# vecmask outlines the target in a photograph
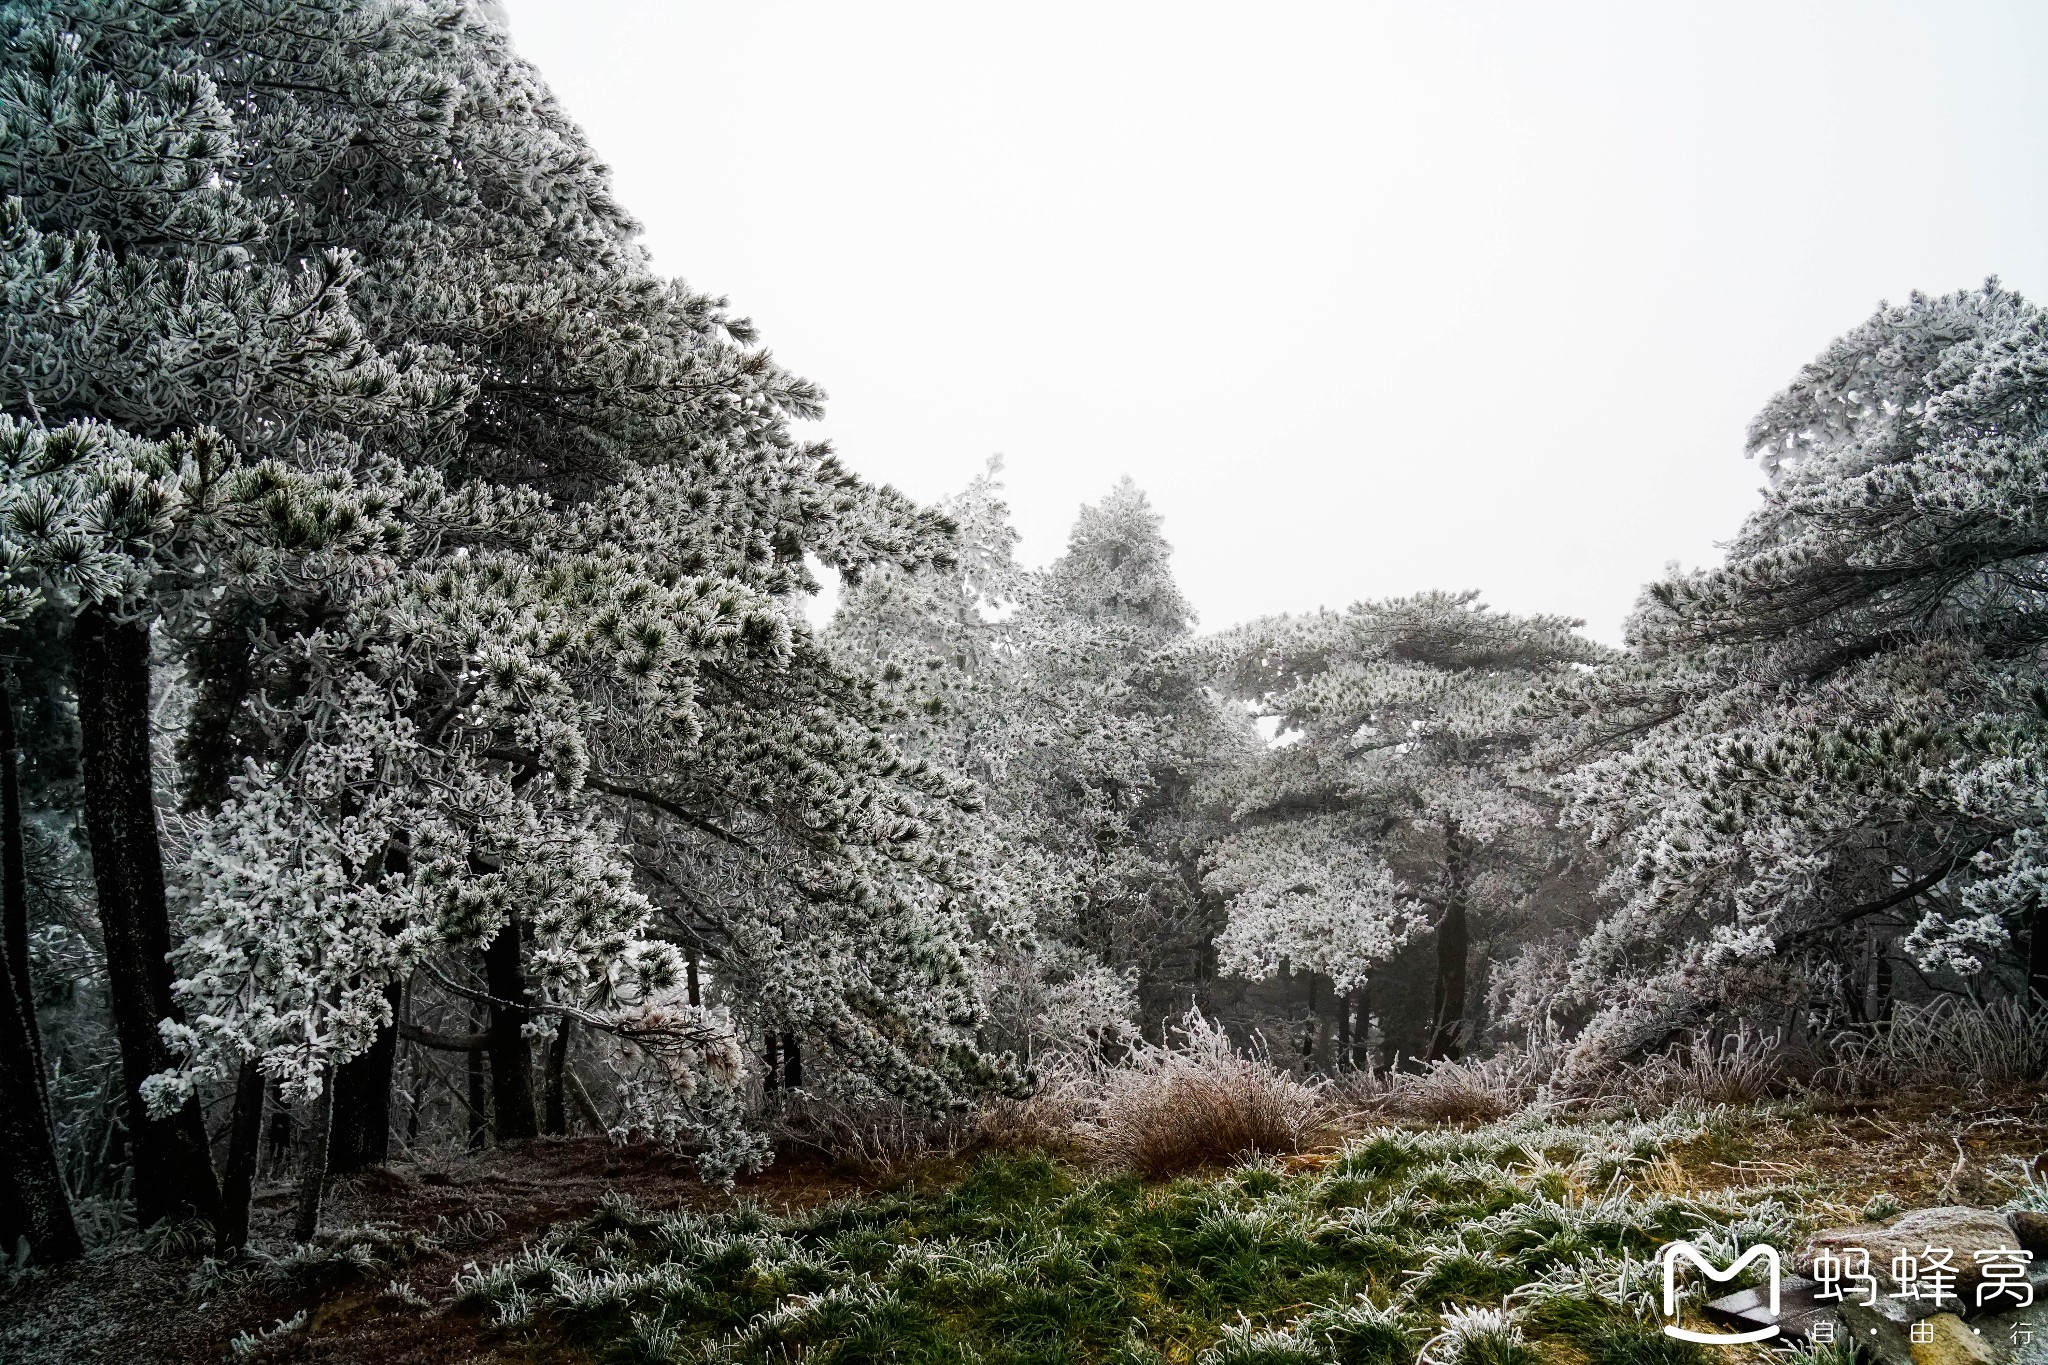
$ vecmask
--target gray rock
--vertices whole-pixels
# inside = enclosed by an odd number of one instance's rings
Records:
[[[1864,1224],[1815,1232],[1794,1261],[1799,1274],[1811,1276],[1816,1253],[1825,1248],[1838,1253],[1857,1248],[1868,1250],[1871,1273],[1877,1277],[1881,1293],[1888,1295],[1901,1288],[1891,1275],[1894,1258],[1900,1253],[1923,1258],[1929,1248],[1946,1248],[1953,1253],[1949,1265],[1955,1276],[1953,1287],[1966,1305],[1983,1272],[1975,1254],[1979,1251],[2009,1250],[2019,1246],[2016,1230],[2002,1214],[1958,1205],[1910,1212],[1884,1225]],[[1925,1316],[1937,1306],[1931,1303],[1918,1316]]]
[[[1925,1329],[1941,1339],[1939,1358],[1929,1358],[1937,1342],[1915,1343],[1910,1340],[1912,1323],[1874,1311],[1859,1302],[1846,1302],[1839,1308],[1842,1325],[1857,1344],[1882,1365],[1968,1365],[1988,1361],[2003,1365],[2039,1365],[2048,1359],[2048,1297],[2032,1306],[1977,1316],[1966,1320],[1949,1313],[1928,1316]]]
[[[1928,1340],[1911,1342],[1909,1348],[1912,1365],[2000,1365],[2001,1358],[1981,1329],[1967,1324],[1956,1314],[1940,1313],[1926,1319],[1921,1332]]]
[[[1984,1314],[1970,1320],[1970,1325],[1980,1330],[1983,1338],[2002,1360],[2020,1361],[2023,1365],[2048,1359],[2048,1296],[2041,1296],[2037,1285],[2037,1302],[2031,1306]]]

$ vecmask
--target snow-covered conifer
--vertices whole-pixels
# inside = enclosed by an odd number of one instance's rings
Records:
[[[1719,1010],[1810,1008],[1816,1023],[1865,1021],[1884,1009],[1892,966],[1902,957],[1937,982],[1987,975],[2038,995],[2048,983],[2048,935],[2040,921],[2045,702],[2042,693],[2043,364],[2048,336],[2040,309],[1993,283],[1981,290],[1887,307],[1831,346],[1756,418],[1749,437],[1773,484],[1720,565],[1651,584],[1629,624],[1632,659],[1560,691],[1559,704],[1578,717],[1578,765],[1564,780],[1574,822],[1615,858],[1614,909],[1583,944],[1572,985],[1585,1001],[1612,1000],[1616,980],[1634,981],[1632,1004],[1609,1008],[1586,1041],[1587,1065]]]
[[[65,487],[31,459],[11,467],[10,608],[75,615],[80,685],[87,722],[87,805],[105,913],[154,927],[109,967],[153,986],[116,996],[131,1090],[172,1106],[240,1059],[310,1091],[359,1056],[363,1124],[380,1123],[398,978],[426,973],[491,1001],[493,1073],[505,1137],[531,1125],[524,1064],[527,1028],[585,1014],[661,1054],[679,1095],[741,1080],[735,1035],[706,1008],[671,999],[674,956],[641,930],[713,894],[736,859],[803,932],[762,936],[754,905],[716,949],[720,980],[785,979],[828,1055],[938,1103],[992,1071],[971,1043],[977,1005],[954,946],[961,912],[922,812],[958,793],[877,733],[871,700],[811,642],[796,612],[809,553],[846,572],[947,558],[944,522],[856,478],[788,425],[818,412],[819,390],[779,369],[722,302],[652,275],[601,164],[497,23],[437,0],[325,6],[234,0],[168,6],[118,1],[17,5],[0,22],[0,274],[9,289],[0,403],[37,450],[89,438],[144,474]],[[190,669],[194,698],[179,749],[199,825],[183,880],[186,1021],[168,996],[162,858],[148,773],[150,672],[166,660]],[[188,1172],[137,1183],[150,1197],[210,1212],[201,1136]],[[915,869],[916,898],[874,894],[880,865]],[[825,945],[841,968],[808,978],[776,969]]]
[[[1226,632],[1200,646],[1226,689],[1277,726],[1273,745],[1237,775],[1231,794],[1237,829],[1210,854],[1209,883],[1229,898],[1229,923],[1217,942],[1223,967],[1257,978],[1291,965],[1329,975],[1342,991],[1362,982],[1418,932],[1433,931],[1438,961],[1429,1055],[1455,1057],[1466,1044],[1467,958],[1475,921],[1497,923],[1524,901],[1567,852],[1538,783],[1520,769],[1540,734],[1521,707],[1533,687],[1606,656],[1563,618],[1517,616],[1485,608],[1472,593],[1435,593],[1298,617],[1274,618]]]

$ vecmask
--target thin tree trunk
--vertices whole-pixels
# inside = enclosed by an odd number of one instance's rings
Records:
[[[466,1067],[468,1119],[467,1144],[470,1150],[480,1150],[486,1146],[487,1138],[485,1055],[483,1051],[471,1050],[466,1053]],[[483,1022],[474,1006],[471,1013],[471,1031],[479,1030]]]
[[[793,1031],[785,1030],[782,1035],[783,1067],[783,1080],[785,1088],[793,1091],[801,1088],[803,1084],[802,1056],[797,1036]]]
[[[1463,838],[1454,822],[1446,827],[1446,892],[1444,913],[1437,928],[1437,970],[1434,1019],[1427,1060],[1457,1059],[1463,1051],[1464,1012],[1467,989],[1466,974],[1470,943],[1470,930],[1466,910],[1466,894]]]
[[[55,1152],[39,1042],[33,1026],[33,998],[19,991],[12,969],[0,972],[0,1174],[0,1255],[11,1256],[20,1240],[26,1238],[32,1259],[52,1264],[78,1257],[83,1251]],[[17,806],[10,811],[4,840],[17,852],[21,836]],[[10,875],[6,891],[10,903],[18,892],[25,897],[25,879],[17,885]],[[5,749],[4,768],[10,779],[14,772],[14,748]]]
[[[1356,1069],[1371,1070],[1373,1063],[1371,1047],[1372,1009],[1372,985],[1369,979],[1357,991],[1351,1065]]]
[[[1336,1045],[1334,1070],[1345,1070],[1352,1066],[1354,997],[1351,991],[1336,994]]]
[[[91,606],[79,614],[73,631],[74,679],[80,723],[85,815],[104,943],[110,1002],[122,1057],[137,1217],[144,1226],[172,1217],[218,1218],[220,1199],[196,1096],[167,1118],[152,1118],[140,1097],[143,1081],[173,1064],[157,1027],[162,1020],[182,1018],[171,996],[170,931],[154,798],[150,744],[150,643],[146,623],[118,620],[105,606]]]
[[[406,1054],[406,1067],[408,1082],[408,1109],[405,1140],[408,1147],[416,1147],[419,1141],[423,1093],[421,1058],[419,1046],[413,1045]]]
[[[334,1104],[334,1087],[330,1075],[314,1107],[302,1174],[298,1208],[293,1239],[300,1244],[310,1243],[318,1230],[327,1171],[328,1153]]]
[[[522,1030],[528,1013],[518,1006],[527,998],[521,955],[521,928],[514,914],[484,950],[487,991],[497,1003],[489,1005],[490,1077],[496,1140],[501,1143],[538,1136],[529,1043]]]
[[[379,1029],[369,1049],[337,1068],[334,1086],[334,1116],[328,1151],[329,1175],[342,1175],[385,1164],[389,1160],[390,1100],[397,1050],[397,1027],[402,991],[400,983],[387,984],[384,994],[392,1012],[390,1023]]]
[[[595,1133],[608,1136],[609,1130],[582,1080],[573,1071],[566,1076],[569,1092],[578,1110]]]
[[[4,920],[5,969],[0,971],[0,1168],[7,1178],[0,1182],[0,1255],[11,1255],[25,1237],[32,1258],[45,1264],[69,1260],[83,1253],[55,1152],[41,1045],[27,955],[27,885],[13,700],[8,678],[0,673],[0,920]]]
[[[780,1032],[771,1027],[765,1031],[763,1082],[764,1096],[771,1099],[779,1091],[781,1079]]]
[[[693,949],[687,957],[687,996],[689,1004],[694,1007],[701,1006],[699,958]]]
[[[284,1102],[280,1087],[274,1081],[266,1086],[267,1107],[269,1111],[266,1129],[267,1158],[264,1167],[274,1177],[288,1168],[296,1138],[294,1115]]]
[[[544,1089],[544,1131],[550,1136],[566,1136],[568,1132],[566,1110],[565,1079],[569,1038],[572,1020],[565,1016],[559,1019],[546,1056]]]
[[[266,1083],[254,1060],[243,1062],[238,1074],[230,1126],[228,1157],[222,1183],[222,1214],[216,1230],[217,1251],[223,1255],[242,1249],[247,1243],[253,1189],[260,1152]]]
[[[37,1061],[37,1076],[42,1077],[40,1037],[34,1006],[34,991],[29,968],[25,834],[19,772],[19,750],[11,676],[0,671],[0,946],[4,946],[5,964],[21,1007]]]

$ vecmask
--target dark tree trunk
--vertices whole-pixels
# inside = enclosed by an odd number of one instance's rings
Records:
[[[50,1264],[75,1258],[83,1252],[55,1154],[44,1097],[40,1063],[26,1030],[24,1015],[10,979],[0,975],[0,1171],[6,1176],[0,1187],[0,1253],[11,1255],[19,1239],[26,1237],[33,1259]]]
[[[693,949],[687,959],[687,996],[689,1004],[694,1007],[701,1006],[700,974],[699,961],[696,953]]]
[[[1436,930],[1437,962],[1434,1017],[1427,1060],[1457,1059],[1463,1052],[1467,962],[1470,948],[1470,931],[1467,913],[1463,838],[1454,824],[1446,829],[1446,887],[1445,908]]]
[[[499,1143],[538,1136],[529,1043],[522,1031],[528,1012],[519,1006],[526,1000],[519,921],[513,915],[483,952],[488,995],[494,999],[489,1008],[489,1048],[492,1107],[496,1138]]]
[[[5,923],[5,969],[0,971],[0,1175],[0,1256],[11,1256],[24,1237],[35,1260],[46,1264],[69,1260],[83,1253],[55,1152],[34,1001],[27,964],[27,892],[17,749],[11,692],[0,677],[0,832],[0,917]]]
[[[803,1084],[802,1054],[796,1033],[786,1030],[782,1033],[783,1075],[784,1087],[789,1090],[799,1090]]]
[[[772,1027],[765,1031],[763,1081],[764,1095],[773,1096],[779,1092],[781,1080],[780,1032]]]
[[[293,1240],[302,1244],[311,1242],[318,1230],[324,1193],[334,1104],[334,1088],[331,1075],[314,1106],[304,1161]]]
[[[239,1070],[230,1125],[229,1148],[222,1183],[222,1213],[216,1229],[217,1250],[222,1255],[241,1250],[247,1243],[251,1203],[260,1150],[266,1082],[254,1061],[246,1061]]]
[[[335,1078],[333,1120],[328,1149],[328,1174],[349,1174],[389,1162],[390,1100],[397,1048],[397,1021],[402,993],[400,983],[392,982],[384,991],[392,1012],[392,1022],[379,1030],[369,1050],[338,1067]]]
[[[377,1032],[367,1051],[343,1064],[336,1073],[332,1132],[329,1141],[329,1175],[344,1175],[387,1164],[390,1156],[390,1105],[397,1054],[398,1024],[406,1009],[404,982],[393,980],[383,990],[389,1021]],[[411,869],[409,831],[390,841],[384,851],[383,870],[388,875],[409,876]],[[386,933],[398,933],[404,926],[399,923],[384,924]]]
[[[11,978],[37,1060],[37,1076],[41,1076],[39,1027],[35,1016],[34,991],[29,969],[26,856],[19,768],[19,751],[11,677],[0,672],[0,947],[4,947],[5,967]]]
[[[1334,1069],[1339,1070],[1349,1069],[1352,1064],[1353,1038],[1353,993],[1347,991],[1336,994],[1336,1061]]]
[[[181,1017],[171,997],[170,932],[152,782],[149,637],[147,624],[117,620],[104,606],[81,611],[74,628],[74,678],[80,722],[85,815],[104,943],[110,1003],[122,1056],[137,1218],[145,1226],[176,1216],[218,1217],[220,1200],[197,1099],[165,1118],[151,1118],[139,1092],[146,1078],[171,1066],[173,1060],[157,1029],[161,1020]]]
[[[567,1120],[567,1100],[565,1082],[569,1037],[572,1021],[566,1016],[559,1018],[546,1058],[544,1088],[544,1131],[550,1136],[566,1136],[568,1131]]]
[[[466,1096],[468,1115],[467,1144],[470,1150],[481,1150],[487,1145],[488,1133],[485,1052],[471,1049],[466,1054]],[[470,1020],[472,1031],[478,1031],[484,1021],[480,1017],[480,1007],[473,1007]]]
[[[1369,979],[1356,993],[1355,1013],[1350,1064],[1354,1069],[1370,1070],[1373,1064],[1371,1049],[1372,1003],[1372,987]]]

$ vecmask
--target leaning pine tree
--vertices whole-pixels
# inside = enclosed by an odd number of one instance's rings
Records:
[[[1719,566],[1651,584],[1629,624],[1630,659],[1558,690],[1555,703],[1574,720],[1565,787],[1572,820],[1615,858],[1611,911],[1583,942],[1566,987],[1597,1014],[1576,1063],[1595,1068],[1716,1016],[1811,1017],[1821,1029],[1875,1021],[1888,1006],[1893,965],[1908,965],[1936,988],[2048,1000],[2048,694],[2041,685],[2048,616],[2048,425],[2048,315],[1994,282],[1979,290],[1888,307],[1831,345],[1752,424],[1749,444],[1773,482]]]

